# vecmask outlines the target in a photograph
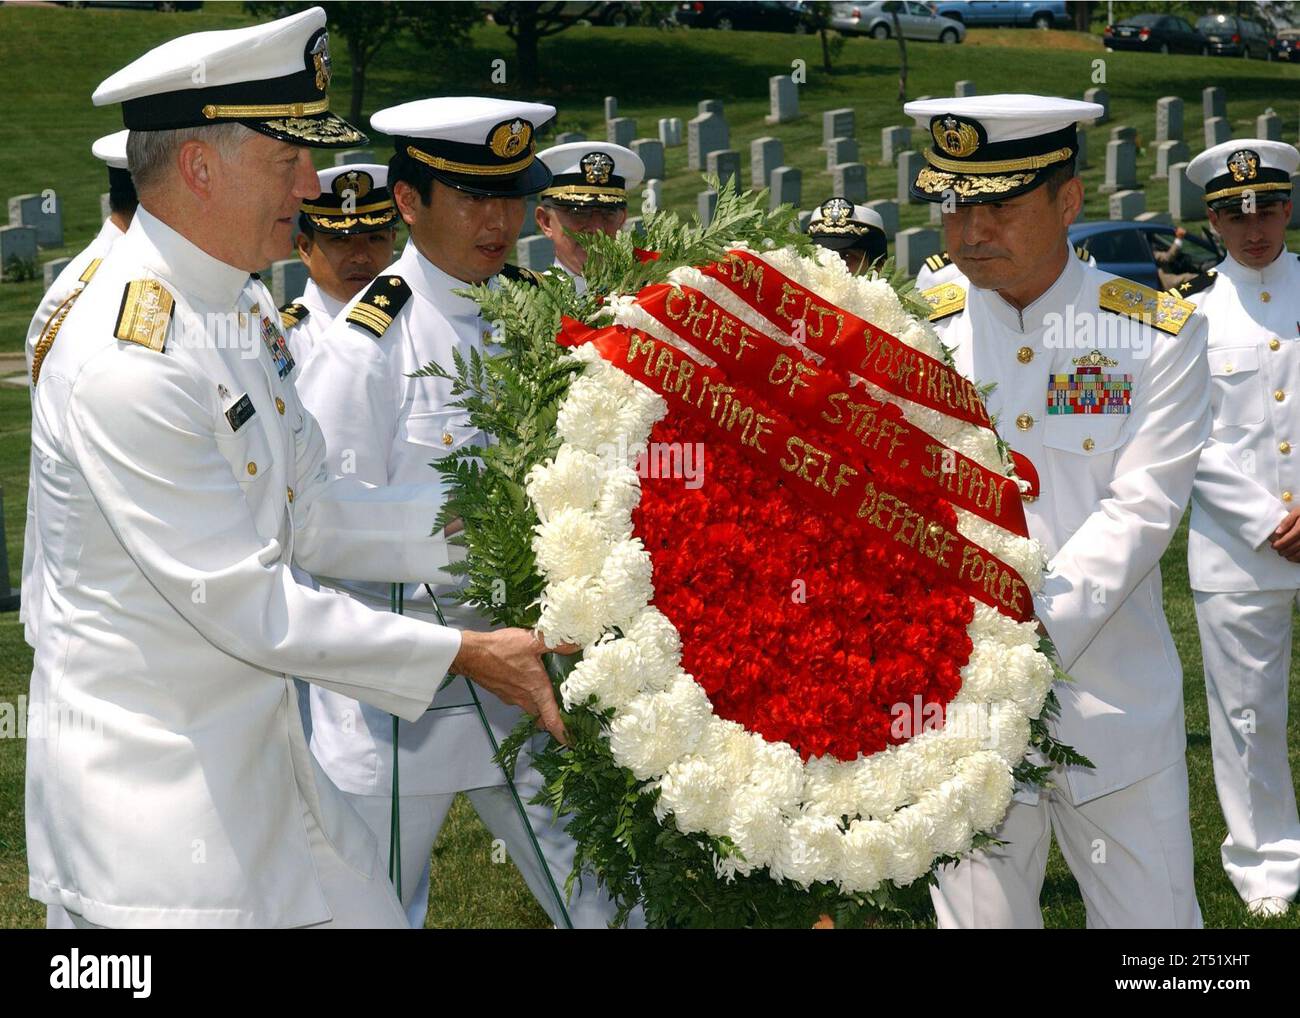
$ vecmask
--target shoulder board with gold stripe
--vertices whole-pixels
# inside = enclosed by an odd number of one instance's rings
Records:
[[[174,310],[174,297],[157,279],[132,280],[126,285],[113,333],[117,339],[139,344],[157,352],[164,352],[167,329]]]
[[[411,296],[411,287],[398,275],[382,275],[374,280],[361,298],[348,313],[347,321],[364,329],[378,338],[390,327],[394,319]]]
[[[941,270],[946,266],[952,263],[950,255],[946,251],[939,254],[928,256],[925,261],[925,265],[933,272],[937,272]]]
[[[1184,298],[1206,291],[1214,285],[1217,280],[1217,270],[1212,268],[1165,291],[1173,297]]]
[[[517,282],[524,282],[535,286],[540,284],[540,275],[535,271],[508,263],[503,268],[500,274],[503,278]]]
[[[304,305],[296,301],[292,301],[279,308],[282,328],[286,330],[298,325],[309,316],[310,310]]]
[[[1088,262],[1091,256],[1086,244],[1078,244],[1080,245],[1075,245],[1073,249],[1076,257],[1081,261]]]
[[[1101,309],[1130,317],[1171,335],[1177,335],[1196,310],[1195,305],[1186,300],[1126,279],[1114,278],[1102,284],[1099,293],[1099,305]]]
[[[953,315],[964,310],[966,293],[963,287],[956,283],[950,282],[928,288],[920,293],[921,297],[930,304],[932,309],[929,320],[933,322]]]
[[[103,258],[97,258],[90,261],[79,278],[80,282],[85,283],[89,282],[102,263]]]

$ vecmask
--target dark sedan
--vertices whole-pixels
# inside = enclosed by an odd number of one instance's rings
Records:
[[[685,27],[778,32],[802,34],[815,30],[815,19],[804,3],[794,2],[777,2],[773,0],[735,0],[731,2],[710,2],[696,0],[679,4],[675,12],[675,20]]]
[[[1291,28],[1280,30],[1270,42],[1270,52],[1273,60],[1300,62],[1300,29]]]
[[[1180,251],[1172,258],[1167,254],[1175,240],[1176,228],[1163,222],[1108,221],[1082,221],[1069,227],[1068,233],[1072,246],[1085,248],[1101,269],[1157,289],[1166,289],[1165,282],[1199,273],[1221,262],[1224,255],[1207,227],[1201,236],[1184,235]],[[1158,267],[1157,255],[1166,263]],[[1160,269],[1165,270],[1166,278],[1161,280]]]
[[[1164,54],[1177,53],[1204,54],[1208,52],[1206,41],[1190,24],[1181,17],[1159,14],[1140,14],[1106,27],[1104,31],[1104,44],[1107,50],[1156,52]]]
[[[1212,14],[1201,17],[1197,23],[1197,29],[1205,38],[1209,51],[1213,55],[1234,56],[1270,60],[1269,35],[1259,23],[1250,19],[1234,15]]]

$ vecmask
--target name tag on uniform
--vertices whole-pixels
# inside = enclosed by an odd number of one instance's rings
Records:
[[[237,402],[225,411],[225,415],[231,426],[233,431],[237,432],[251,417],[255,415],[256,411],[249,396],[244,393]]]

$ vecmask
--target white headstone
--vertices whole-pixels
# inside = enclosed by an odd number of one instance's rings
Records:
[[[1106,123],[1109,119],[1110,111],[1109,102],[1110,98],[1108,90],[1102,87],[1093,87],[1084,91],[1084,101],[1100,104],[1103,108],[1103,112],[1093,124],[1099,125]]]
[[[826,171],[831,173],[836,165],[848,162],[856,162],[858,158],[858,144],[856,140],[848,137],[831,139],[825,146],[826,158]]]
[[[719,115],[724,113],[722,100],[711,99],[709,100],[703,100],[698,103],[697,110],[698,114],[715,113]]]
[[[666,177],[666,167],[663,143],[657,139],[637,139],[628,147],[642,159],[645,169],[645,179],[653,178],[661,180]]]
[[[616,117],[606,121],[607,141],[624,147],[629,147],[636,136],[636,123],[634,119],[625,117]]]
[[[941,252],[940,234],[934,229],[913,227],[898,232],[895,238],[895,263],[912,276],[916,276],[927,257]]]
[[[1272,108],[1268,108],[1265,112],[1256,118],[1256,126],[1255,137],[1266,140],[1281,141],[1281,119]]]
[[[892,126],[881,129],[882,147],[882,165],[893,165],[901,152],[910,149],[912,144],[911,128],[904,126]]]
[[[1076,156],[1076,170],[1081,170],[1089,167],[1088,154],[1088,133],[1081,126],[1077,130],[1077,138],[1078,146]]]
[[[604,99],[604,117],[606,121],[616,118],[618,115],[618,99],[614,96],[606,96]]]
[[[1226,117],[1226,95],[1224,89],[1218,86],[1206,86],[1202,91],[1203,111],[1203,120],[1207,120],[1213,117]]]
[[[552,267],[555,262],[554,244],[550,238],[542,234],[519,239],[516,243],[515,256],[516,264],[524,268],[540,272]]]
[[[299,299],[304,291],[308,278],[307,266],[297,257],[275,261],[271,267],[271,290],[277,306]]]
[[[891,239],[896,235],[899,225],[899,208],[896,201],[885,199],[879,199],[865,202],[866,207],[875,211],[880,215],[884,231],[887,238]]]
[[[642,192],[641,211],[643,216],[652,214],[664,209],[663,184],[661,180],[655,179],[648,179]]]
[[[1131,140],[1113,140],[1107,143],[1105,180],[1100,189],[1102,193],[1110,193],[1115,191],[1135,189],[1137,185],[1136,166],[1136,144]]]
[[[954,97],[970,97],[978,94],[975,84],[973,80],[963,79],[955,82],[954,89]]]
[[[823,147],[833,139],[851,137],[855,137],[855,114],[853,108],[841,108],[823,112]]]
[[[706,161],[708,174],[718,176],[720,186],[725,184],[728,178],[732,179],[736,190],[742,190],[741,175],[741,162],[739,153],[735,150],[724,149],[710,152]]]
[[[660,140],[666,148],[679,146],[683,143],[682,139],[683,129],[681,118],[661,118],[658,123],[659,135]]]
[[[751,170],[750,179],[751,188],[758,190],[769,186],[772,171],[783,163],[783,145],[780,139],[775,137],[761,137],[752,141],[750,145]]]
[[[1180,162],[1186,162],[1190,160],[1190,156],[1186,142],[1179,140],[1160,141],[1156,147],[1156,169],[1152,179],[1164,179],[1168,177],[1168,169],[1170,165]]]
[[[562,132],[556,135],[555,140],[555,145],[569,144],[587,140],[586,134],[579,132],[570,131],[568,132]]]
[[[1169,212],[1174,221],[1179,223],[1205,219],[1204,190],[1189,180],[1186,173],[1187,163],[1172,163],[1168,169],[1169,191]]]
[[[1205,145],[1207,149],[1216,145],[1221,144],[1231,139],[1231,127],[1227,118],[1223,116],[1215,116],[1204,120],[1204,135]]]
[[[1139,214],[1145,211],[1145,196],[1142,191],[1130,190],[1121,190],[1111,194],[1109,198],[1109,219],[1114,220],[1132,220]]]
[[[1167,141],[1179,141],[1183,139],[1183,117],[1184,107],[1183,100],[1176,96],[1161,97],[1157,102],[1156,115],[1156,128],[1155,139],[1157,143]]]
[[[100,195],[100,216],[101,220],[106,219],[112,214],[111,197],[109,193],[105,192]]]
[[[1110,134],[1110,141],[1119,140],[1137,142],[1137,132],[1135,128],[1127,125],[1113,125]]]
[[[856,204],[865,203],[867,196],[867,178],[865,165],[857,162],[838,163],[832,170],[832,190],[835,195],[841,196]]]
[[[774,209],[783,204],[789,204],[798,207],[801,203],[801,188],[802,176],[799,168],[787,166],[781,166],[772,171],[771,182],[770,207]]]
[[[48,291],[59,274],[71,262],[70,258],[65,257],[52,259],[44,263],[42,267],[44,288]]]
[[[799,118],[798,92],[797,86],[790,75],[769,77],[770,112],[764,121],[770,125],[788,122]]]
[[[720,113],[705,112],[690,120],[688,124],[688,167],[693,170],[703,172],[707,167],[708,153],[729,148],[729,128],[725,119]]]
[[[36,268],[38,246],[35,227],[18,225],[0,226],[0,269],[7,276],[14,270],[10,262],[17,261],[29,264],[33,272]]]
[[[718,192],[710,189],[697,194],[697,215],[701,226],[707,226],[711,222],[716,209]]]
[[[63,245],[62,203],[56,192],[50,191],[45,193],[19,195],[10,198],[8,203],[9,225],[33,227],[36,231],[37,244],[41,247],[57,247]]]

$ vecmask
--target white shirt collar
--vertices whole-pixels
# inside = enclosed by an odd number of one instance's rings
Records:
[[[142,205],[137,208],[132,224],[125,237],[133,245],[143,267],[151,270],[185,296],[197,297],[203,303],[219,308],[234,307],[240,293],[248,284],[251,273],[227,264],[207,253],[150,213]]]
[[[480,311],[477,303],[468,297],[457,295],[453,291],[468,288],[472,285],[456,278],[441,270],[420,253],[413,241],[409,240],[397,264],[398,272],[407,278],[413,289],[427,299],[447,318],[478,318]]]
[[[298,300],[313,313],[325,316],[331,321],[338,316],[347,303],[342,301],[335,300],[319,287],[315,280],[309,277],[302,295]]]
[[[972,287],[972,293],[978,296],[996,319],[1010,331],[1020,334],[1034,333],[1044,327],[1044,317],[1050,313],[1060,314],[1067,305],[1073,301],[1082,285],[1085,265],[1068,250],[1065,264],[1060,274],[1048,289],[1024,309],[1016,309],[993,290],[985,290]]]
[[[557,259],[553,267],[562,271],[568,275],[573,279],[576,293],[581,296],[586,290],[586,284],[584,276],[571,270]]]
[[[98,234],[95,239],[96,242],[112,243],[124,235],[124,231],[110,217],[105,219]]]
[[[1242,265],[1229,253],[1216,268],[1219,273],[1225,275],[1234,282],[1245,285],[1275,285],[1285,280],[1287,274],[1298,264],[1296,257],[1288,251],[1285,242],[1278,256],[1270,263],[1261,269],[1255,269]]]

